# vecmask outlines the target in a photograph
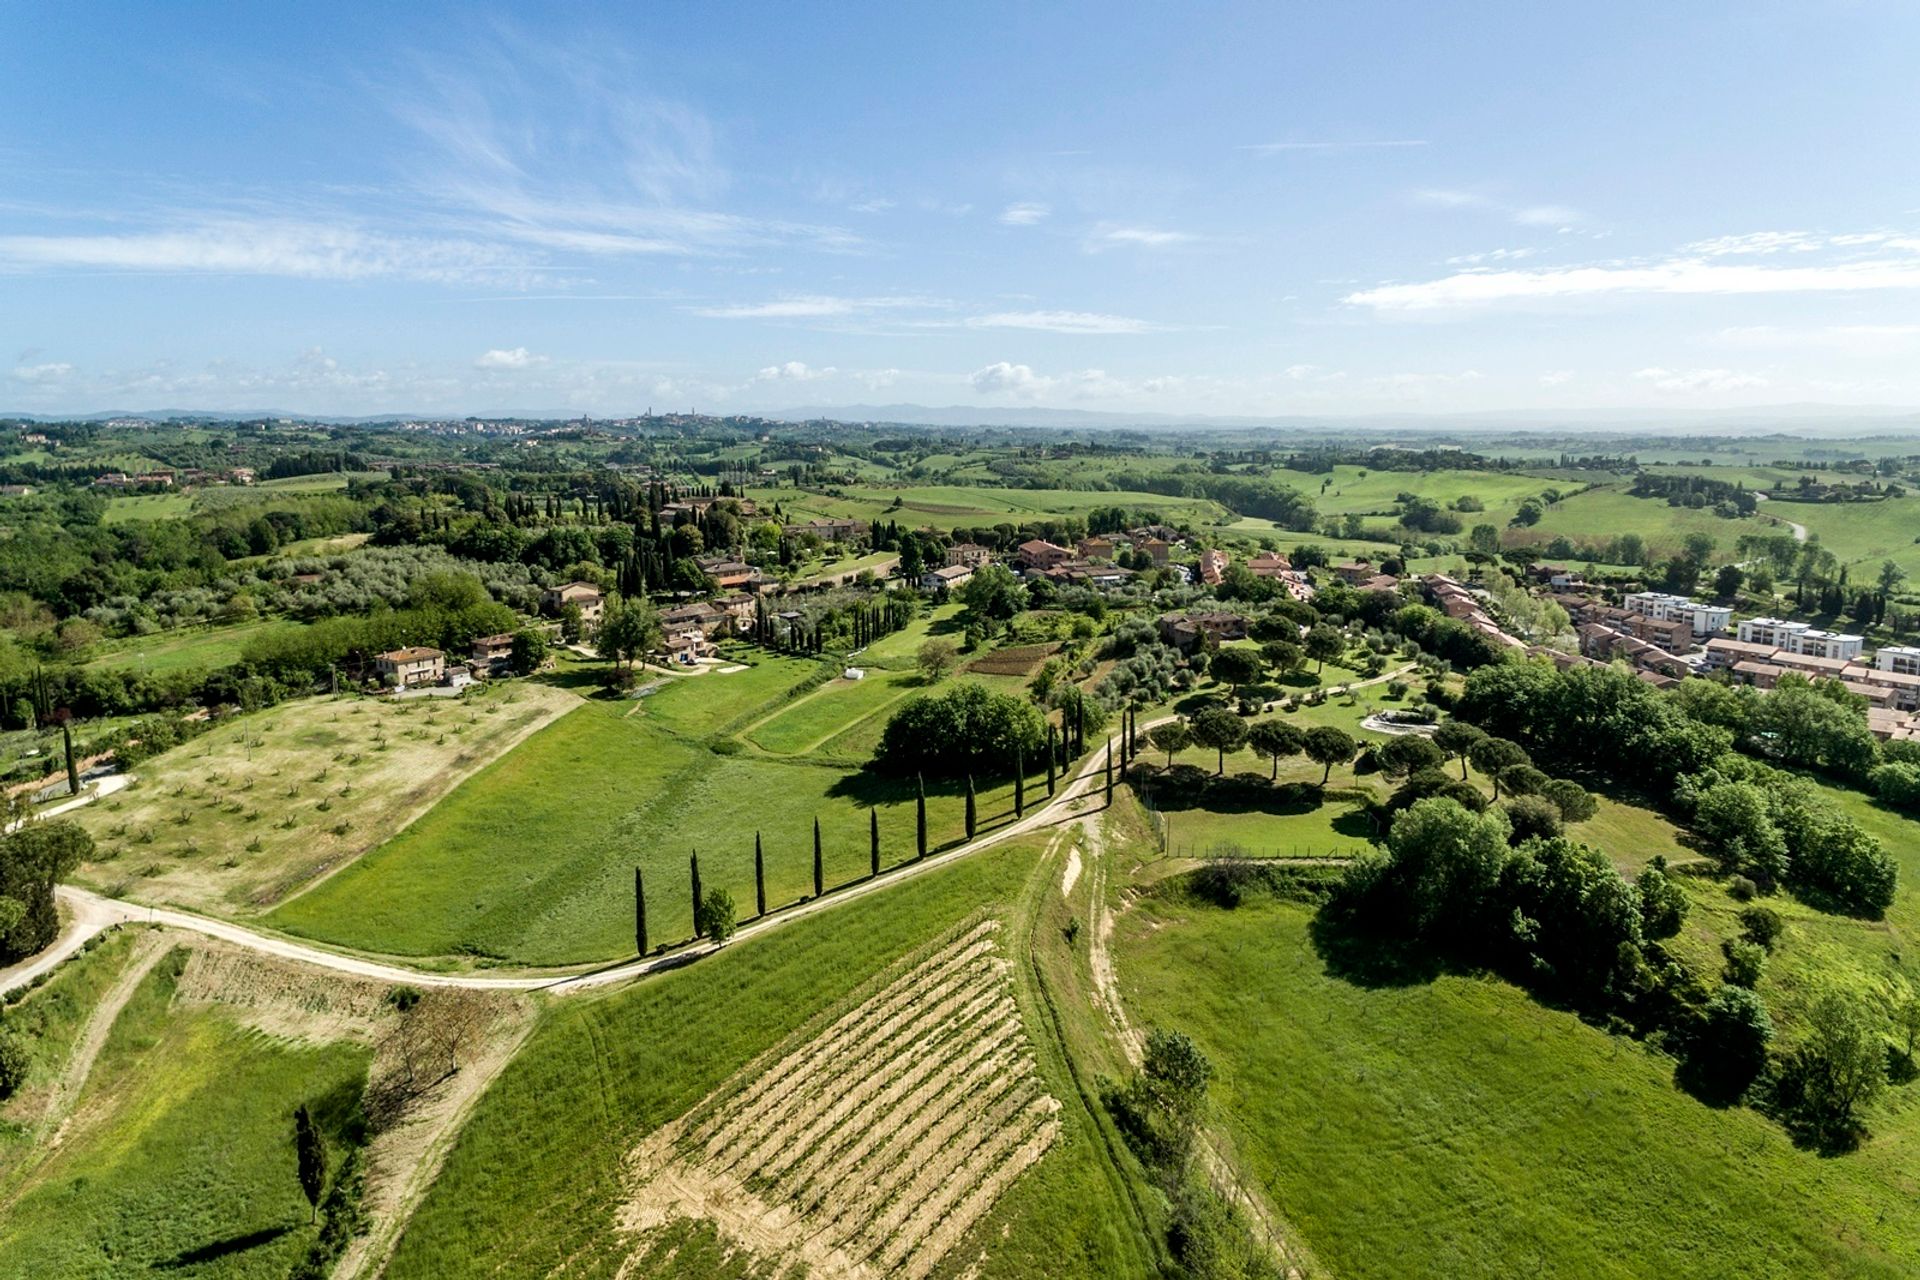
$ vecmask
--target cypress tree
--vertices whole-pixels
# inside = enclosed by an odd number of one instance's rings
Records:
[[[877,808],[870,809],[870,836],[871,874],[877,878],[880,873],[881,861],[880,838],[877,814]]]
[[[300,1185],[310,1204],[310,1222],[317,1220],[317,1206],[325,1187],[328,1159],[325,1141],[307,1106],[302,1103],[295,1112],[297,1168]]]
[[[696,939],[702,936],[701,905],[702,896],[697,854],[697,850],[691,854],[690,864],[694,935]]]
[[[1024,759],[1022,750],[1016,742],[1014,760],[1014,804],[1016,820],[1024,816]]]
[[[823,865],[821,831],[817,816],[813,824],[813,873],[814,893],[816,897],[822,896],[824,888],[823,881]]]
[[[70,794],[78,796],[79,792],[79,777],[69,722],[62,721],[62,732],[66,771],[69,784]]]
[[[922,858],[928,855],[928,830],[926,804],[926,793],[923,775],[917,775],[917,830],[917,857]]]
[[[1105,756],[1105,802],[1109,807],[1112,802],[1113,786],[1114,782],[1113,761],[1113,748],[1111,738],[1107,745]]]
[[[761,834],[756,830],[755,847],[756,908],[758,915],[765,916],[767,909],[764,882],[764,867]]]
[[[636,865],[634,881],[636,945],[638,954],[643,957],[647,954],[649,941],[642,870]]]
[[[1050,798],[1055,794],[1057,765],[1057,744],[1054,726],[1049,722],[1047,726],[1045,749],[1047,770],[1046,775],[1047,794]]]
[[[966,837],[970,842],[975,836],[977,821],[977,804],[975,790],[972,775],[968,773],[965,797],[965,829]]]

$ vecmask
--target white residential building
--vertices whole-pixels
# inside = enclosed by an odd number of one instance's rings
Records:
[[[1628,611],[1663,621],[1684,620],[1691,626],[1695,638],[1711,636],[1726,630],[1732,618],[1732,608],[1699,603],[1686,597],[1660,592],[1629,593],[1622,602]]]
[[[1792,636],[1789,643],[1781,645],[1790,652],[1805,656],[1850,662],[1859,659],[1864,645],[1864,636],[1813,629],[1808,629]]]
[[[1738,637],[1741,642],[1772,646],[1789,654],[1851,662],[1860,658],[1865,639],[1857,635],[1820,630],[1807,623],[1771,618],[1755,618],[1738,623]]]
[[[1875,662],[1878,670],[1910,675],[1920,675],[1920,648],[1905,646],[1890,646],[1879,649],[1876,654]]]
[[[1743,620],[1737,626],[1737,638],[1744,643],[1762,644],[1780,648],[1790,648],[1788,638],[1813,629],[1810,624],[1767,617]]]

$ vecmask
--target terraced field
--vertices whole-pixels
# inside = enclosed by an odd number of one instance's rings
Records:
[[[996,953],[998,923],[989,919],[959,933],[930,954],[895,967],[884,985],[822,1028],[807,1028],[737,1074],[680,1120],[655,1132],[629,1157],[634,1181],[623,1225],[639,1234],[636,1250],[645,1257],[658,1230],[686,1219],[707,1219],[736,1245],[772,1262],[803,1265],[810,1276],[925,1278],[1054,1141],[1059,1103],[1046,1093],[1024,1039],[1006,962]]]

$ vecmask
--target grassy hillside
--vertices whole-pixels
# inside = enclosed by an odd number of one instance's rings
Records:
[[[692,966],[626,989],[556,1003],[519,1056],[481,1103],[438,1181],[414,1218],[387,1273],[396,1280],[506,1274],[609,1278],[633,1251],[644,1259],[634,1274],[692,1277],[772,1274],[778,1269],[717,1240],[711,1223],[680,1218],[633,1237],[614,1229],[628,1195],[626,1157],[646,1136],[682,1116],[736,1071],[803,1028],[816,1027],[883,969],[971,917],[1008,918],[1041,849],[1025,844],[989,852],[736,946]],[[936,1275],[1089,1277],[1145,1274],[1145,1244],[1131,1232],[1083,1113],[1063,1107],[1061,1136],[952,1250]],[[1040,1077],[1050,1094],[1071,1104],[1071,1084],[1042,1044],[1037,1046]],[[1011,921],[1003,927],[1002,953],[1017,959],[1022,935]],[[1025,1036],[1045,1038],[1027,1017]]]
[[[762,835],[770,908],[812,893],[812,822],[821,823],[825,882],[835,886],[869,874],[869,809],[879,812],[884,867],[915,857],[914,791],[911,783],[850,770],[847,744],[829,744],[820,755],[772,754],[807,750],[823,738],[884,722],[875,698],[898,692],[881,676],[827,687],[789,703],[783,693],[814,671],[814,664],[773,658],[737,674],[691,677],[639,701],[594,700],[533,737],[455,790],[397,838],[274,912],[269,922],[290,931],[354,947],[405,955],[473,954],[535,964],[569,964],[629,955],[633,945],[632,872],[638,864],[647,876],[651,936],[667,943],[691,936],[688,857],[699,850],[703,885],[730,890],[744,918],[754,910],[754,834]],[[964,798],[960,787],[929,783],[929,840],[936,847],[963,836]],[[980,826],[988,830],[1012,818],[1012,787],[1007,783],[978,793]],[[1028,799],[1037,801],[1044,788],[1034,781]],[[735,725],[746,741],[720,733]]]
[[[1541,1005],[1505,983],[1457,974],[1402,988],[1366,989],[1328,975],[1314,953],[1304,907],[1262,899],[1230,912],[1156,896],[1121,917],[1116,939],[1122,988],[1136,1020],[1183,1029],[1195,1037],[1219,1069],[1212,1100],[1243,1158],[1335,1275],[1358,1277],[1908,1275],[1920,1240],[1920,1180],[1907,1135],[1877,1140],[1858,1155],[1830,1160],[1794,1148],[1778,1126],[1750,1110],[1710,1110],[1673,1087],[1670,1060]]]
[[[337,1139],[354,1120],[367,1067],[365,1048],[286,1041],[244,1029],[214,1010],[170,1007],[180,957],[176,953],[147,976],[115,1024],[70,1125],[0,1213],[0,1277],[40,1280],[50,1277],[104,1277],[174,1271],[200,1277],[284,1277],[314,1234],[295,1170],[291,1117],[296,1106],[307,1102]]]

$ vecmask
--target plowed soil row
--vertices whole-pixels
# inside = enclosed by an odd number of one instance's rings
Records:
[[[623,1226],[638,1233],[633,1257],[646,1253],[648,1233],[680,1218],[705,1219],[737,1245],[772,1263],[801,1263],[816,1277],[926,1277],[1025,1170],[1042,1157],[1058,1134],[1057,1108],[1037,1074],[1012,995],[1008,966],[995,952],[995,921],[960,930],[928,955],[902,963],[892,979],[825,1027],[804,1031],[746,1068],[679,1120],[650,1136],[630,1157],[633,1188]]]

